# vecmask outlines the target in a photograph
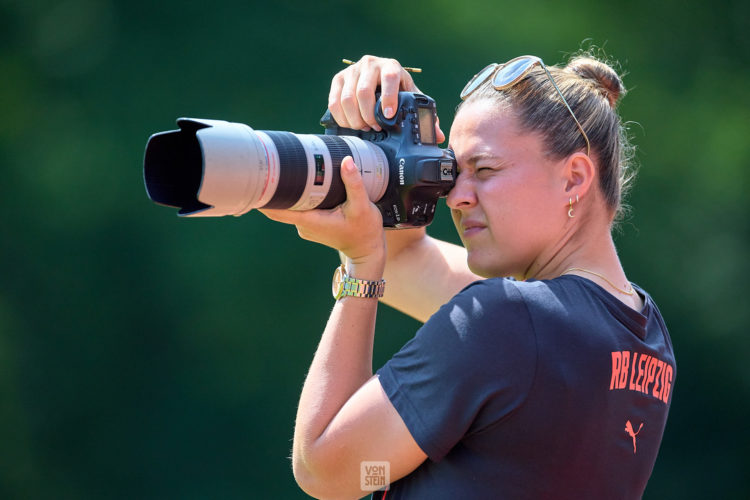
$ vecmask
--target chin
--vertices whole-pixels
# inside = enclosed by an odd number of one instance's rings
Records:
[[[469,252],[467,258],[467,264],[470,270],[475,274],[484,278],[515,277],[524,275],[522,272],[518,273],[516,269],[522,266],[515,266],[508,262],[499,262],[497,258],[493,259],[488,258],[484,258],[476,253]]]
[[[493,266],[488,265],[488,263],[484,262],[478,261],[478,259],[472,259],[471,255],[468,256],[467,263],[470,271],[475,274],[483,278],[491,278],[504,276],[495,271]]]

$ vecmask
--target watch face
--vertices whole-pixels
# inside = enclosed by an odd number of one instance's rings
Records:
[[[333,278],[332,285],[332,291],[334,298],[339,299],[343,291],[343,266],[339,266],[335,271]]]

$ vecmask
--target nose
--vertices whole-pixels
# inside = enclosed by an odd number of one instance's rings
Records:
[[[468,177],[467,172],[460,172],[456,179],[455,185],[447,195],[446,202],[449,208],[456,210],[464,209],[473,207],[476,203],[476,195],[472,179]]]

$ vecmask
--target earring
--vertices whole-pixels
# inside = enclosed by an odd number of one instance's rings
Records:
[[[573,218],[574,217],[573,212],[573,203],[572,198],[573,197],[569,198],[569,207],[568,214],[569,218]],[[579,197],[580,196],[576,195],[576,204],[579,200]]]

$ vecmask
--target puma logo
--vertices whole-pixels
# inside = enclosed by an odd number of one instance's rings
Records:
[[[633,441],[634,455],[636,452],[636,437],[639,433],[643,427],[643,423],[641,423],[637,431],[634,432],[633,427],[629,419],[626,423],[625,428],[624,430],[632,437]]]

